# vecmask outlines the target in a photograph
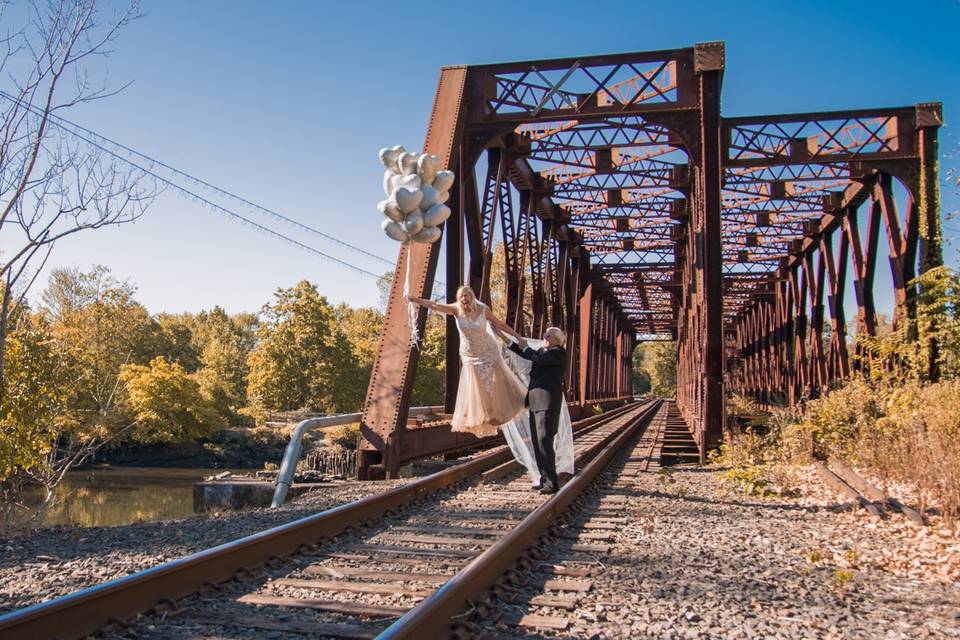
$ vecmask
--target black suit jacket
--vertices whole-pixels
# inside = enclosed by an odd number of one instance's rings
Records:
[[[522,350],[516,343],[512,343],[509,348],[522,357],[533,362],[528,389],[527,402],[530,409],[538,409],[557,408],[562,400],[567,362],[567,353],[563,347],[552,347],[542,351],[536,351],[528,347]]]

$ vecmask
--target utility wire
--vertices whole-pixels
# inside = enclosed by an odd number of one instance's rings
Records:
[[[239,202],[256,211],[323,238],[331,242],[388,265],[394,266],[394,262],[349,243],[269,208],[258,204],[236,194],[134,149],[94,131],[54,114],[50,113],[47,117],[61,128],[89,142],[88,138],[78,135],[77,130],[104,143],[143,159],[152,165],[159,166],[189,181],[200,185],[223,196]],[[0,89],[0,97],[17,103],[17,98]],[[33,105],[25,105],[36,115],[43,115]],[[116,154],[110,154],[121,159],[125,159]]]
[[[226,217],[247,225],[262,233],[356,272],[380,280],[383,276],[326,253],[256,222],[236,212],[184,187],[119,153],[114,149],[120,149],[130,154],[142,158],[152,165],[158,165],[174,174],[201,185],[217,193],[242,203],[255,210],[308,232],[313,233],[339,245],[394,267],[393,262],[262,206],[165,163],[108,138],[98,133],[54,114],[46,114],[52,124],[94,147],[150,176],[162,184]],[[24,106],[28,111],[42,117],[42,112],[34,106],[24,103],[0,89],[0,97]],[[80,132],[115,147],[110,149]],[[445,286],[444,282],[436,281],[435,286]]]

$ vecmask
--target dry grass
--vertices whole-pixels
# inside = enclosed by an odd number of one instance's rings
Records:
[[[922,510],[934,509],[950,527],[960,522],[960,380],[929,384],[911,382],[894,384],[853,379],[822,398],[808,402],[801,413],[790,409],[776,410],[765,419],[766,429],[762,435],[749,431],[727,434],[717,462],[729,468],[725,474],[751,492],[767,483],[781,493],[790,490],[799,479],[799,468],[814,459],[826,460],[834,456],[861,469],[880,482],[885,492],[890,484],[906,485],[915,491]]]

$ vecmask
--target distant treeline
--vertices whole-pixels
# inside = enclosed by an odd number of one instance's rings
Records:
[[[357,411],[363,401],[384,318],[378,309],[331,305],[307,280],[277,292],[257,313],[228,314],[219,307],[197,313],[151,315],[136,299],[134,285],[117,280],[106,266],[90,270],[62,269],[53,272],[36,308],[20,307],[10,321],[4,357],[6,375],[0,399],[0,482],[22,471],[68,467],[69,459],[89,455],[105,443],[155,443],[203,440],[224,427],[250,425],[273,413],[302,409],[325,414]],[[413,399],[414,404],[438,404],[443,396],[444,330],[442,319],[431,317],[422,346]]]

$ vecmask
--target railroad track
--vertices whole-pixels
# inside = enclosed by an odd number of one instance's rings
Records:
[[[522,570],[514,573],[496,591],[496,601],[477,610],[469,622],[469,636],[502,640],[549,634],[571,637],[576,621],[575,612],[592,589],[596,572],[601,570],[615,532],[630,523],[631,499],[635,497],[639,476],[660,471],[659,460],[663,431],[677,412],[676,405],[668,401],[660,406],[641,434],[620,450],[581,497],[582,503],[565,513],[551,530],[542,537],[530,557],[522,562]]]
[[[521,560],[610,460],[657,412],[661,401],[632,404],[575,424],[578,473],[556,494],[548,498],[530,490],[525,474],[521,479],[505,447],[386,492],[242,538],[142,572],[0,617],[0,637],[6,639],[81,638],[93,635],[110,638],[163,638],[173,640],[279,637],[396,638],[447,637],[462,616],[480,598]]]

